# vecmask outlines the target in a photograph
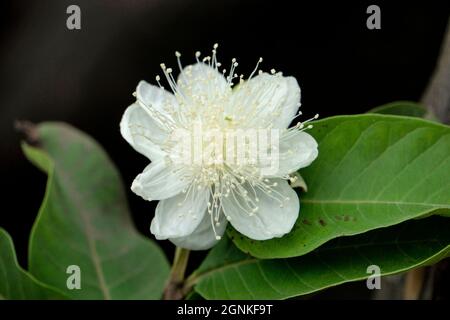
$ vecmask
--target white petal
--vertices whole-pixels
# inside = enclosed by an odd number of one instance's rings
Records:
[[[178,78],[177,84],[183,95],[190,99],[195,103],[202,104],[210,104],[220,100],[230,95],[231,94],[231,90],[224,76],[217,70],[204,63],[197,63],[197,64],[186,66],[180,74]],[[204,97],[208,101],[201,101]]]
[[[225,214],[231,217],[230,223],[236,230],[250,238],[256,240],[266,240],[276,237],[280,237],[290,232],[298,217],[300,206],[298,196],[285,180],[279,179],[271,179],[270,183],[277,182],[277,186],[273,188],[272,196],[275,196],[275,191],[282,195],[282,199],[286,199],[283,203],[283,207],[280,207],[280,203],[267,194],[259,190],[256,193],[259,200],[258,204],[259,210],[252,216],[242,210],[239,205],[238,202],[242,205],[242,198],[237,198],[237,201],[231,195],[227,198],[223,198],[223,205]],[[248,195],[252,195],[250,189]]]
[[[125,112],[120,123],[120,130],[123,137],[135,150],[149,158],[152,161],[161,157],[165,154],[158,145],[167,137],[167,133],[162,129],[158,125],[143,108],[135,103],[128,107]]]
[[[295,78],[291,77],[285,77],[263,73],[237,86],[232,95],[229,106],[227,106],[226,111],[228,117],[236,120],[241,126],[255,128],[266,128],[270,123],[275,128],[282,129],[287,128],[297,112],[300,101],[300,88]]]
[[[204,216],[202,221],[192,234],[185,237],[173,238],[168,239],[177,246],[187,249],[194,250],[205,250],[210,248],[214,246],[219,240],[216,239],[216,235],[221,237],[222,237],[224,233],[226,228],[227,222],[223,213],[219,216],[219,226],[215,225],[216,234],[213,231],[211,219],[211,215],[207,213]]]
[[[172,110],[178,107],[177,100],[173,94],[157,86],[152,85],[144,81],[140,81],[136,89],[137,99],[142,102],[150,110],[150,114],[166,120],[167,121],[172,121],[172,118],[168,112],[168,110]]]
[[[131,187],[132,191],[146,200],[150,201],[155,200],[160,200],[172,197],[180,193],[189,183],[189,181],[183,180],[180,179],[180,175],[173,172],[173,167],[166,166],[164,159],[164,157],[153,162],[146,167],[143,172],[136,177]]]
[[[305,132],[296,131],[292,131],[280,139],[279,154],[279,168],[275,176],[281,177],[294,172],[301,168],[309,166],[318,156],[318,145],[316,141],[312,136]]]
[[[283,105],[281,113],[279,118],[274,119],[274,128],[279,128],[283,129],[288,127],[297,113],[300,106],[301,92],[300,86],[297,81],[294,77],[283,77],[287,88],[286,96]]]
[[[157,239],[162,240],[160,239],[176,238],[186,236],[190,234],[197,228],[206,212],[209,195],[208,191],[205,189],[200,190],[192,190],[187,196],[185,193],[181,193],[173,197],[160,201],[157,206],[155,213],[155,216],[152,221],[150,229]]]

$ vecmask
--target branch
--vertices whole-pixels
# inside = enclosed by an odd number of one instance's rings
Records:
[[[169,280],[165,288],[163,298],[165,300],[180,300],[184,298],[185,294],[183,289],[185,272],[187,265],[189,257],[189,250],[177,247],[176,248],[174,260],[171,271]]]
[[[450,20],[449,20],[437,64],[436,68],[427,87],[421,100],[428,110],[432,111],[442,123],[450,123]]]
[[[440,122],[445,123],[450,123],[450,19],[449,19],[438,59],[437,65],[425,91],[421,101],[429,111],[437,117]],[[409,271],[406,276],[404,289],[403,298],[409,300],[415,300],[420,298],[426,286],[427,267],[423,267]]]

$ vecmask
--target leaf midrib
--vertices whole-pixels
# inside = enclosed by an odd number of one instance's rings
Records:
[[[90,220],[88,216],[80,205],[82,202],[77,191],[70,182],[72,180],[65,174],[64,170],[59,170],[58,173],[61,178],[72,196],[75,198],[74,204],[77,208],[84,226],[84,233],[87,239],[88,247],[91,258],[98,280],[99,287],[106,301],[107,300],[111,300],[111,295],[107,286],[106,283],[102,267],[100,262],[100,258],[96,248],[95,240],[92,236],[93,232],[93,228]],[[56,166],[54,166],[53,175],[55,174]]]

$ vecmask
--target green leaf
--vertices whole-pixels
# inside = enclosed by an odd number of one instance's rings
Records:
[[[382,276],[403,272],[416,267],[432,264],[450,255],[450,219],[435,216],[426,219],[409,221],[392,227],[375,230],[361,235],[336,239],[308,254],[300,257],[284,259],[259,260],[243,253],[235,247],[229,239],[225,238],[211,251],[201,266],[188,280],[195,285],[195,290],[207,299],[282,299],[310,293],[343,283],[367,278],[372,274],[367,272],[368,265],[378,265]],[[380,286],[383,287],[383,279]]]
[[[164,284],[168,276],[169,267],[163,252],[150,240],[140,235],[135,229],[131,220],[122,183],[116,168],[101,147],[91,138],[79,131],[65,124],[59,123],[44,123],[36,128],[39,139],[39,149],[23,144],[23,150],[30,161],[48,173],[46,193],[31,235],[29,253],[30,272],[39,279],[62,290],[70,296],[77,299],[160,299]],[[65,272],[70,265],[78,265],[81,270],[81,290],[68,290],[66,286],[67,279],[70,275]]]
[[[9,299],[7,300],[50,299],[65,299],[64,295],[58,292],[54,289],[38,281],[20,267],[17,261],[12,239],[6,231],[0,228],[0,300]]]
[[[396,101],[394,102],[388,103],[370,110],[366,113],[373,113],[390,115],[394,115],[414,117],[422,118],[427,120],[439,122],[439,119],[435,116],[431,110],[427,110],[422,104],[410,101]]]
[[[420,104],[414,102],[408,101],[395,101],[397,102],[392,102],[372,109],[367,112],[370,113],[374,113],[390,115],[398,115],[414,117],[423,118],[427,115],[427,110]]]
[[[344,235],[354,235],[378,228],[394,225],[406,220],[434,214],[448,215],[450,211],[450,127],[415,118],[379,115],[359,115],[334,117],[315,122],[314,127],[310,132],[319,143],[319,156],[310,167],[300,171],[308,186],[308,192],[300,195],[300,215],[291,233],[281,238],[264,241],[255,241],[244,237],[230,228],[229,233],[234,239],[236,245],[242,250],[260,258],[275,258],[299,256],[307,253],[329,240]]]
[[[183,299],[186,300],[192,300],[196,301],[205,300],[201,295],[196,292],[197,291],[192,290],[192,291],[188,293],[188,295]]]

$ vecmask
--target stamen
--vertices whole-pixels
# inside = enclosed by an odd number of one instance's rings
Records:
[[[163,87],[160,82],[160,77],[158,74],[155,78],[156,82],[157,82],[159,87],[163,89]]]
[[[260,63],[262,63],[263,59],[261,56],[258,60],[256,65],[254,69],[250,75],[248,79],[248,80],[252,79],[253,76],[257,71]]]

